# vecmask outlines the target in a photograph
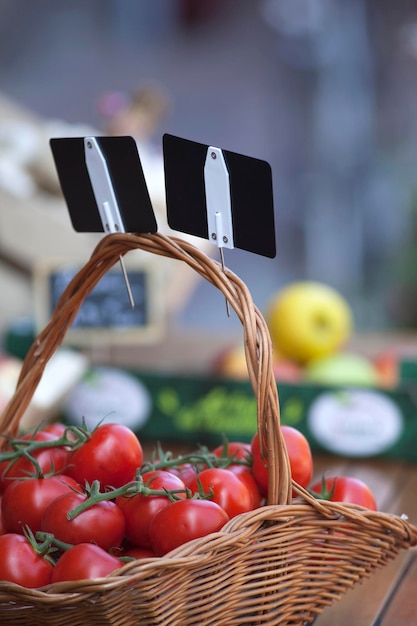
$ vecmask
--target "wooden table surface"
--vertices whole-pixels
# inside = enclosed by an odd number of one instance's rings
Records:
[[[338,601],[316,619],[313,626],[417,626],[417,549],[400,552],[396,559],[391,561],[383,568],[372,574],[370,578],[352,588]],[[314,457],[315,478],[321,478],[324,471],[334,475],[353,475],[365,481],[374,492],[379,510],[399,515],[406,514],[412,523],[417,524],[417,464],[371,459],[352,460],[329,456]],[[189,447],[173,445],[167,447],[164,443],[164,449],[170,449],[175,454],[189,450]],[[145,456],[150,454],[151,447],[145,446]]]
[[[369,578],[346,593],[340,600],[330,607],[315,621],[314,626],[417,626],[417,549],[400,552],[398,557],[383,568],[377,571]],[[412,523],[417,525],[417,464],[374,460],[346,461],[332,457],[321,457],[315,460],[316,472],[319,476],[323,470],[354,475],[364,480],[375,493],[379,510],[399,515],[406,514]]]

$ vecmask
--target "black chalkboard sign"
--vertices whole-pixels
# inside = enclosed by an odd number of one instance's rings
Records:
[[[65,339],[66,343],[81,345],[87,345],[98,340],[110,343],[133,341],[147,342],[160,337],[163,328],[161,293],[157,270],[151,265],[146,263],[129,267],[129,280],[135,305],[132,309],[126,294],[126,286],[122,270],[116,265],[102,278],[83,302]],[[49,320],[61,295],[81,266],[73,263],[43,260],[35,270],[34,281],[37,325],[42,328]]]
[[[73,328],[123,328],[148,325],[149,321],[149,314],[146,293],[147,274],[143,271],[129,272],[129,280],[135,303],[134,309],[126,300],[126,287],[122,273],[112,272],[105,275],[99,282],[83,303],[73,323]],[[52,273],[49,278],[50,283],[51,309],[54,309],[61,294],[74,276],[75,272],[68,270]]]

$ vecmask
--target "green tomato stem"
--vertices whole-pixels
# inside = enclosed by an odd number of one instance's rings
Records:
[[[94,481],[88,488],[88,494],[87,498],[73,509],[67,513],[67,519],[72,520],[84,511],[100,502],[112,500],[120,496],[129,497],[140,494],[147,496],[163,496],[173,500],[178,499],[178,494],[185,494],[188,498],[191,492],[187,489],[166,490],[166,489],[155,490],[148,487],[140,479],[131,482],[119,488],[104,492],[100,492],[100,481]]]

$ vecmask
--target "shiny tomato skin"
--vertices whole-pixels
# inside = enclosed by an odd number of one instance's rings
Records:
[[[102,489],[110,487],[118,488],[135,479],[137,469],[143,464],[143,453],[141,443],[132,430],[121,424],[108,423],[98,426],[91,434],[90,438],[77,449],[71,453],[67,473],[81,484],[91,483],[96,480],[100,481]]]
[[[36,553],[23,535],[15,533],[7,533],[0,536],[0,580],[12,582],[28,588],[37,588],[49,584],[54,566],[44,558]]]
[[[296,483],[305,488],[309,486],[313,473],[313,460],[310,445],[306,437],[296,428],[286,425],[282,425],[281,430],[287,449],[290,465],[292,478]],[[259,435],[256,433],[252,439],[251,445],[252,457],[252,470],[256,481],[262,494],[266,496],[268,491],[268,469],[262,458],[260,450]]]
[[[184,463],[179,465],[175,467],[164,470],[179,477],[183,482],[186,487],[188,487],[190,483],[194,480],[196,474],[196,470],[194,466],[188,463]]]
[[[123,556],[130,557],[138,560],[146,558],[154,558],[157,556],[152,549],[138,546],[134,546],[127,549],[123,552]]]
[[[87,509],[71,520],[67,520],[67,514],[80,504],[86,500],[86,496],[79,493],[71,492],[60,496],[50,503],[43,514],[41,526],[44,532],[52,533],[58,540],[71,544],[75,544],[92,542],[107,550],[121,545],[123,541],[125,532],[125,519],[121,509],[112,501],[101,501]]]
[[[2,498],[1,509],[5,526],[8,532],[22,533],[23,526],[28,526],[33,533],[41,530],[42,517],[47,506],[57,497],[72,490],[83,491],[74,479],[64,475],[57,475],[43,478],[23,479],[17,479],[12,482],[6,490]]]
[[[191,540],[205,536],[211,533],[219,531],[229,519],[227,513],[217,504],[211,500],[189,499],[174,501],[167,507],[163,509],[153,518],[150,529],[151,546],[157,556],[161,556]]]
[[[295,482],[302,487],[307,488],[311,481],[313,473],[313,460],[310,445],[306,437],[296,428],[286,425],[282,425],[281,429],[287,449],[289,457],[292,477]]]
[[[234,464],[228,467],[227,469],[239,477],[240,480],[242,480],[248,489],[251,495],[252,503],[252,509],[257,508],[263,504],[264,498],[261,493],[253,475],[251,468],[245,465]]]
[[[193,482],[189,486],[193,493],[198,493],[200,483],[205,493],[213,492],[210,500],[218,504],[221,508],[225,510],[229,517],[232,518],[239,514],[253,510],[253,495],[247,485],[235,474],[227,469],[219,468],[209,468],[200,472]]]
[[[150,542],[149,531],[151,522],[154,516],[162,509],[170,505],[170,499],[164,495],[156,496],[150,495],[139,494],[129,497],[119,496],[116,500],[116,504],[121,508],[126,522],[125,536],[133,545],[144,547],[150,547]],[[181,498],[186,498],[186,488],[182,480],[177,476],[169,472],[162,470],[157,470],[144,473],[142,477],[145,485],[152,490],[173,490],[177,491],[176,497]],[[183,493],[179,492],[183,489]]]
[[[339,502],[355,504],[366,508],[370,510],[377,511],[377,506],[375,497],[371,489],[361,480],[355,477],[347,476],[338,476],[336,477],[326,477],[324,486],[322,480],[318,481],[311,486],[312,491],[334,502]],[[323,494],[323,487],[326,493]]]
[[[252,470],[254,477],[256,481],[261,494],[266,497],[268,490],[268,468],[262,457],[261,453],[259,437],[257,432],[253,437],[251,443],[252,465]]]
[[[90,543],[80,543],[70,548],[63,553],[58,560],[52,572],[51,582],[73,581],[98,578],[104,577],[123,566],[122,562],[116,557],[112,555],[97,545]]]

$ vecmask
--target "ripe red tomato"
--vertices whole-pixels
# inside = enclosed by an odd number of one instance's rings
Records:
[[[70,548],[63,553],[58,560],[53,570],[51,580],[52,583],[64,581],[73,581],[85,579],[99,578],[103,577],[120,568],[122,564],[120,560],[106,551],[102,548],[92,543],[80,543]]]
[[[156,555],[161,556],[183,544],[194,539],[199,538],[220,530],[229,519],[227,513],[217,504],[211,500],[185,499],[173,502],[156,514],[152,521],[150,529],[150,535],[152,547]]]
[[[130,557],[138,560],[146,558],[155,558],[156,556],[151,548],[147,548],[136,546],[134,546],[127,549],[123,552],[123,556]]]
[[[293,427],[286,425],[282,425],[281,429],[287,449],[289,457],[292,477],[294,481],[302,487],[307,488],[312,478],[313,472],[313,460],[310,445],[306,437],[300,431]]]
[[[109,487],[118,488],[135,479],[136,471],[142,465],[143,453],[141,444],[133,431],[124,425],[111,423],[98,426],[91,434],[90,438],[77,449],[71,453],[67,473],[82,485],[87,481],[91,484],[95,480],[99,480],[102,489]]]
[[[7,532],[6,529],[4,522],[4,520],[1,508],[2,496],[0,496],[0,535],[2,535],[6,533]]]
[[[168,496],[164,495],[157,496],[139,494],[129,497],[120,496],[116,499],[116,503],[121,509],[126,521],[125,537],[135,546],[150,547],[149,527],[153,518],[162,508],[169,506],[170,502]],[[184,493],[178,493],[177,497],[182,498],[186,498],[185,487],[183,481],[179,477],[164,470],[157,470],[148,472],[143,474],[143,479],[146,486],[153,490],[184,490]]]
[[[319,494],[322,498],[330,500],[334,502],[342,502],[354,504],[365,507],[370,510],[377,511],[377,506],[375,497],[371,489],[361,480],[357,478],[349,476],[340,476],[336,477],[326,477],[324,481],[318,481],[312,485],[311,490],[315,493]]]
[[[42,432],[47,432],[52,434],[57,438],[59,438],[63,436],[67,427],[65,424],[58,422],[55,422],[48,424],[42,428]]]
[[[255,480],[256,481],[261,494],[266,497],[268,490],[268,470],[267,466],[264,462],[261,453],[259,437],[257,432],[253,437],[251,443],[252,465],[252,470]]]
[[[183,463],[174,467],[169,468],[163,471],[168,471],[169,473],[174,474],[180,478],[183,482],[186,487],[188,487],[190,482],[195,479],[196,471],[195,467],[191,464],[187,463]]]
[[[0,580],[13,582],[28,588],[36,588],[41,587],[50,583],[53,569],[53,564],[42,556],[38,555],[29,542],[23,535],[14,533],[7,533],[0,536]]]
[[[42,531],[51,533],[59,540],[69,544],[75,544],[92,542],[106,550],[122,545],[125,532],[125,518],[120,508],[113,501],[101,501],[82,512],[71,520],[67,519],[67,514],[86,500],[86,496],[75,492],[71,492],[62,495],[52,501],[48,506],[43,514],[41,526]]]
[[[313,460],[310,445],[306,437],[300,431],[293,427],[286,425],[282,425],[281,430],[287,449],[289,458],[292,477],[296,483],[305,488],[309,486],[313,473]],[[260,452],[259,435],[256,433],[252,439],[251,446],[253,460],[252,469],[255,479],[259,486],[261,493],[266,496],[268,489],[268,468],[264,463]]]
[[[232,518],[239,514],[253,510],[254,495],[248,485],[235,474],[227,469],[219,468],[209,468],[200,472],[193,482],[190,483],[189,487],[194,494],[199,492],[199,482],[205,493],[214,492],[210,500],[216,503],[225,510],[229,517]]]
[[[63,494],[74,490],[83,491],[76,481],[68,476],[62,475],[41,478],[25,479],[16,479],[7,488],[2,499],[1,509],[5,526],[8,532],[22,533],[22,528],[27,525],[33,533],[41,530],[42,517],[46,508],[54,499]]]
[[[226,457],[229,458],[239,460],[249,460],[251,453],[251,447],[250,443],[238,442],[235,441],[227,443],[226,452]],[[225,449],[225,445],[221,445],[212,450],[213,453],[220,458],[224,456]]]
[[[62,472],[67,466],[69,458],[69,451],[61,446],[47,448],[40,448],[31,452],[31,454],[36,460],[43,474],[56,473]],[[3,491],[8,487],[15,478],[26,478],[30,475],[37,475],[37,469],[33,462],[26,456],[22,455],[8,469],[9,461],[5,460],[0,463],[0,490]],[[56,436],[51,433],[41,431],[24,435],[21,439],[26,441],[47,442],[56,440]]]
[[[257,508],[263,504],[264,498],[261,493],[252,472],[251,467],[245,465],[233,464],[226,469],[232,472],[240,478],[246,485],[252,497],[252,509]]]

